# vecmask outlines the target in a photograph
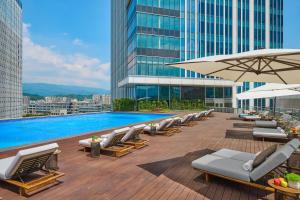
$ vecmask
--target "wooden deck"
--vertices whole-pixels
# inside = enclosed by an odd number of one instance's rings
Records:
[[[118,200],[135,199],[133,200],[159,199],[163,200],[170,199],[186,200],[207,199],[273,199],[273,194],[269,194],[249,187],[242,186],[238,184],[220,179],[214,177],[209,183],[205,183],[201,173],[191,168],[191,161],[206,154],[224,147],[244,151],[255,153],[272,144],[271,142],[253,141],[254,140],[225,138],[225,133],[226,129],[231,128],[234,121],[225,119],[230,115],[216,112],[215,117],[203,121],[199,121],[194,127],[183,127],[182,132],[169,137],[159,136],[151,137],[147,135],[142,135],[143,138],[151,140],[149,146],[135,151],[121,158],[116,158],[102,155],[99,159],[89,157],[87,152],[79,151],[78,140],[86,137],[80,137],[63,140],[58,142],[62,151],[59,158],[60,171],[66,174],[62,179],[63,183],[40,192],[28,198],[35,200],[65,200],[69,199],[76,200],[104,200],[109,199]],[[0,182],[0,196],[5,200],[15,200],[28,199],[19,196],[16,188],[11,187],[3,182]],[[0,153],[1,158],[14,155],[16,151]]]

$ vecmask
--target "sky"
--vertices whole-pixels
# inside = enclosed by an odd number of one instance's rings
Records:
[[[75,85],[110,89],[110,0],[23,0],[23,82],[44,83],[50,83],[70,85]],[[300,11],[300,0],[284,0],[284,48],[300,48]]]

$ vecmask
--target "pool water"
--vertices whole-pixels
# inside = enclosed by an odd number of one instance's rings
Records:
[[[0,150],[2,149],[25,145],[51,140],[74,136],[95,131],[99,131],[128,125],[138,123],[165,118],[171,116],[170,114],[151,114],[129,113],[120,113],[109,112],[105,113],[90,114],[54,117],[50,117],[29,119],[9,120],[0,121]]]

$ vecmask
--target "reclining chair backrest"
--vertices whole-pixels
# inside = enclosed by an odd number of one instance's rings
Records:
[[[130,129],[129,127],[125,127],[125,128],[115,130],[110,134],[106,135],[106,136],[102,142],[101,140],[101,147],[104,148],[116,145],[122,142],[121,141],[121,140]]]
[[[167,129],[173,127],[175,125],[176,121],[173,117],[172,120],[167,124],[165,128]]]
[[[145,124],[139,124],[141,125],[137,125],[130,128],[130,129],[126,134],[121,140],[122,144],[123,143],[131,139],[133,139],[137,138],[137,137],[143,130],[146,126]]]
[[[11,178],[17,178],[38,171],[42,169],[49,158],[58,148],[59,147],[57,143],[53,143],[51,144],[45,145],[28,149],[24,150],[20,150],[14,158],[14,159],[11,164],[8,168],[5,173],[6,178],[10,179]]]
[[[193,115],[189,114],[188,114],[186,115],[185,115],[181,121],[181,124],[185,124],[189,122],[191,119]]]
[[[156,130],[158,131],[162,131],[165,130],[166,126],[172,121],[174,120],[170,118],[169,118],[167,119],[166,119],[160,122],[159,125]]]
[[[204,117],[205,115],[205,111],[201,111],[200,114],[199,112],[197,116],[196,116],[198,119]]]
[[[290,158],[290,157],[295,150],[290,144],[291,143],[287,143],[276,151],[271,155],[261,164],[251,171],[250,176],[251,180],[256,181],[264,176],[281,165]]]
[[[298,139],[294,139],[290,141],[286,144],[288,144],[296,150],[298,150],[298,149],[300,146],[300,140]]]

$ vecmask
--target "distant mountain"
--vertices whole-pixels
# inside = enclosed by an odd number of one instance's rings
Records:
[[[61,85],[54,84],[38,83],[23,83],[23,93],[32,94],[30,95],[47,96],[57,96],[78,95],[82,95],[103,94],[109,94],[110,92],[111,91],[99,88],[83,87],[79,86]]]

